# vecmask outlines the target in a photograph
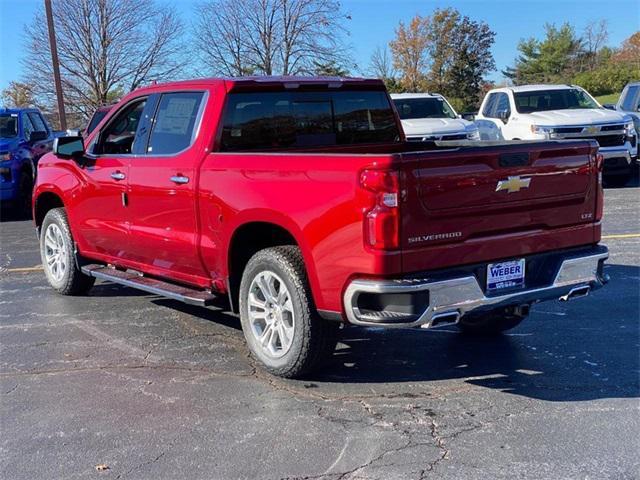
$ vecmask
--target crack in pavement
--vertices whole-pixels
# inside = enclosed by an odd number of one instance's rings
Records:
[[[18,388],[19,384],[17,382],[16,385],[7,391],[3,393],[5,394],[3,395],[8,395],[10,394]]]

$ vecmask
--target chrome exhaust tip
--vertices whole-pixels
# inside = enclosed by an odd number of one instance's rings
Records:
[[[578,298],[589,296],[588,295],[591,289],[589,286],[582,286],[571,289],[566,295],[560,296],[559,300],[564,302]]]
[[[460,320],[461,316],[459,311],[449,311],[435,314],[432,318],[430,322],[421,326],[423,328],[427,328],[434,327],[438,325],[447,324],[455,324]]]

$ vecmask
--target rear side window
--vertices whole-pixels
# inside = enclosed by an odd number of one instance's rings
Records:
[[[229,95],[224,115],[221,147],[223,151],[263,150],[372,143],[387,143],[400,140],[394,114],[387,96],[383,91],[344,91],[340,92],[275,92],[233,93]]]
[[[626,93],[623,97],[623,101],[621,106],[623,110],[630,111],[638,111],[638,105],[640,102],[640,98],[636,102],[636,96],[637,98],[640,88],[640,86],[634,85],[630,85],[627,89]]]
[[[152,155],[175,154],[185,149],[191,145],[194,135],[195,126],[203,94],[202,92],[182,92],[178,93],[170,93],[162,95],[155,118],[147,149],[147,154]]]
[[[27,114],[23,112],[22,117],[22,124],[24,136],[27,140],[30,138],[31,133],[32,133],[36,130]]]
[[[47,132],[48,132],[48,130],[46,126],[44,121],[40,115],[40,114],[32,112],[29,112],[28,115],[31,120],[34,127],[35,127],[36,131]]]
[[[510,107],[508,95],[504,93],[499,93],[498,95],[496,108],[493,116],[498,117],[501,112],[510,112]]]

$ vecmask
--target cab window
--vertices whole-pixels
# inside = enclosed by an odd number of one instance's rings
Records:
[[[271,150],[293,149],[326,146],[398,142],[399,133],[392,107],[384,91],[344,91],[338,92],[316,91],[292,92],[231,93],[228,97],[223,120],[221,150],[226,151]]]
[[[146,151],[147,155],[166,155],[175,154],[189,147],[194,139],[197,118],[203,96],[203,92],[178,92],[163,94],[161,97]]]
[[[637,99],[640,88],[640,85],[630,85],[623,96],[623,101],[621,106],[623,110],[630,111],[638,111],[638,105],[640,102],[640,98]]]
[[[491,118],[494,110],[497,97],[497,93],[491,93],[488,98],[486,102],[482,112],[483,116]]]
[[[27,141],[29,140],[32,133],[36,130],[27,114],[23,112],[22,117],[22,124],[23,132],[24,136]]]
[[[39,113],[31,112],[29,112],[28,115],[36,131],[38,131],[48,133],[48,129],[44,121]]]
[[[93,154],[131,154],[133,145],[140,120],[148,99],[144,98],[133,102],[128,105],[115,116],[100,133],[97,141],[92,150]]]
[[[498,96],[496,106],[492,116],[495,118],[500,118],[502,113],[506,113],[508,118],[510,114],[510,107],[508,95],[505,93],[499,93]]]

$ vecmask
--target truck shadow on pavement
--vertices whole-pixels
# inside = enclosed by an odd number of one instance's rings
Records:
[[[517,328],[497,337],[471,338],[460,333],[455,326],[426,330],[347,327],[341,330],[338,348],[322,371],[306,379],[329,389],[332,384],[390,384],[394,393],[415,391],[415,383],[460,380],[471,384],[527,397],[552,401],[578,401],[605,398],[640,398],[640,312],[638,294],[640,267],[624,265],[608,265],[606,271],[612,277],[609,285],[585,299],[565,304],[551,302],[535,306],[532,315]],[[168,300],[159,299],[154,302],[226,327],[235,335],[242,336],[239,320],[222,311],[193,307]],[[222,300],[219,308],[225,309]]]

